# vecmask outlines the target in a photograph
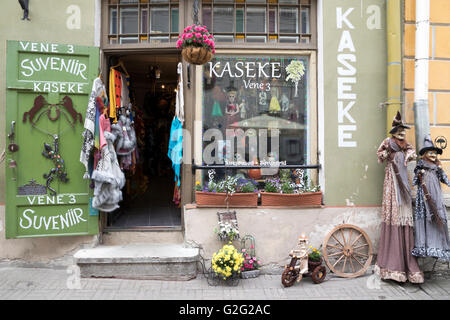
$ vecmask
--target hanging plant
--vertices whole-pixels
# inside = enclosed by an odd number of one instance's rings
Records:
[[[205,64],[211,60],[215,51],[215,43],[214,38],[208,31],[206,27],[199,24],[194,24],[191,26],[189,26],[184,29],[177,42],[177,48],[182,50],[182,55],[184,59],[190,63],[194,64],[199,65]]]

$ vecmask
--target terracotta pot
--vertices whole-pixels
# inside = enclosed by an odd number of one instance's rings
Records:
[[[196,203],[199,207],[203,206],[208,207],[226,207],[227,205],[226,201],[227,195],[226,193],[215,193],[196,191]],[[258,193],[254,192],[255,193],[235,193],[228,196],[229,207],[256,207],[258,199]]]
[[[202,65],[208,62],[212,59],[213,55],[211,50],[204,47],[186,47],[182,49],[182,55],[184,59],[188,62],[192,64],[198,65]]]
[[[298,194],[289,194],[271,193],[261,192],[261,205],[264,206],[314,206],[321,205],[322,199],[322,193],[320,190],[319,192]]]
[[[249,177],[254,180],[260,179],[262,177],[261,170],[262,169],[249,169],[247,174],[248,174]]]

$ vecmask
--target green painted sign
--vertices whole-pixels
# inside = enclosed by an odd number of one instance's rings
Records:
[[[89,188],[89,181],[83,179],[84,167],[79,161],[84,127],[84,118],[93,81],[98,73],[99,49],[93,47],[23,41],[7,41],[7,81],[6,136],[7,155],[6,160],[6,238],[34,237],[39,236],[85,235],[98,233],[98,216],[89,215],[89,200],[92,194]]]
[[[323,2],[323,28],[324,112],[324,143],[323,147],[325,190],[325,204],[331,206],[380,205],[381,201],[384,166],[377,164],[376,150],[385,136],[385,110],[379,105],[386,101],[386,59],[385,0],[327,0]]]

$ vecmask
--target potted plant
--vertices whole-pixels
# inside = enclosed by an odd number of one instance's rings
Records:
[[[312,248],[312,250],[308,255],[308,269],[311,271],[322,264],[322,256],[320,252],[320,251],[315,248]],[[311,250],[311,245],[310,248]]]
[[[231,244],[227,244],[222,247],[218,252],[214,253],[212,259],[211,264],[212,270],[215,276],[222,280],[227,281],[237,277],[240,274],[244,259],[242,254]]]
[[[177,48],[182,50],[182,55],[184,59],[188,62],[192,64],[199,65],[205,64],[211,60],[215,51],[215,44],[213,36],[207,30],[206,26],[202,26],[197,24],[193,24],[192,26],[189,26],[184,29],[177,42]]]
[[[253,278],[258,277],[260,273],[261,261],[255,256],[253,256],[247,252],[245,248],[241,250],[244,258],[243,264],[241,268],[241,278],[247,279],[248,278]]]
[[[226,178],[216,183],[211,179],[206,186],[202,187],[200,182],[196,182],[196,200],[197,206],[217,207],[226,207],[227,205],[230,207],[256,207],[258,199],[258,190],[254,181],[250,179],[245,179],[237,177],[227,176]]]
[[[290,170],[284,169],[280,171],[280,178],[269,178],[265,180],[264,190],[261,194],[261,206],[300,206],[321,205],[322,195],[320,191],[320,186],[312,186],[311,183],[303,184],[297,184],[293,182]]]
[[[237,221],[233,219],[232,220],[226,221],[218,221],[218,228],[214,228],[214,232],[218,234],[220,240],[225,241],[232,241],[238,238],[239,238],[239,231],[237,225]]]

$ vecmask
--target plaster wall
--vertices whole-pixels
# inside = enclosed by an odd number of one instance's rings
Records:
[[[256,253],[263,263],[266,272],[277,272],[290,260],[288,255],[290,251],[296,247],[298,236],[303,233],[308,236],[313,247],[319,248],[327,234],[336,226],[343,223],[353,224],[363,229],[369,236],[376,252],[378,244],[379,230],[381,211],[381,207],[329,207],[309,209],[267,209],[259,207],[251,209],[231,209],[236,211],[238,224],[241,238],[249,233],[255,238],[256,248]],[[201,253],[206,260],[210,260],[213,253],[222,247],[224,243],[220,241],[214,231],[218,220],[217,213],[218,209],[210,208],[193,208],[185,207],[184,213],[185,229],[185,242],[199,245],[204,249]],[[234,246],[240,247],[239,241],[233,241]]]

